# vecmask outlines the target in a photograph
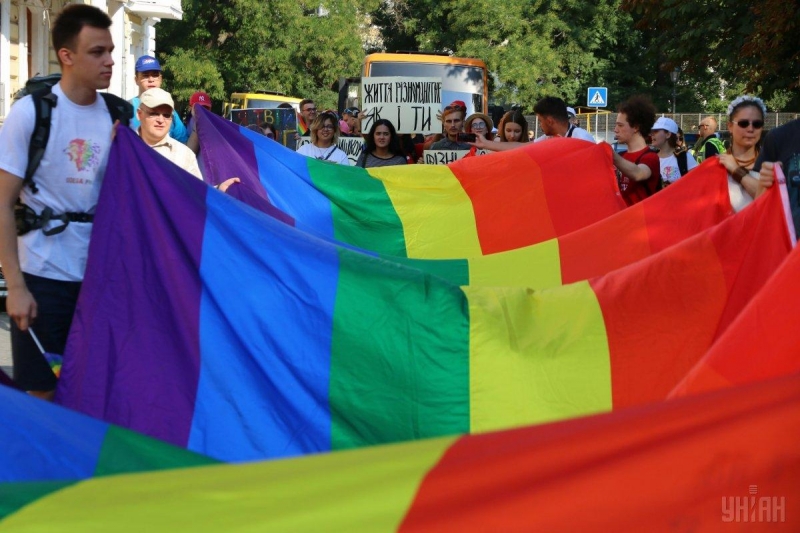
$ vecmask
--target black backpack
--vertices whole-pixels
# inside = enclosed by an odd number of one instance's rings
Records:
[[[681,176],[684,176],[688,171],[688,159],[686,151],[682,151],[676,155],[679,171]]]
[[[33,176],[43,157],[49,138],[53,108],[57,106],[57,97],[52,92],[52,88],[61,78],[61,73],[44,76],[39,76],[29,79],[24,88],[17,92],[14,97],[14,102],[29,94],[33,99],[36,116],[34,129],[30,140],[28,162],[24,178],[24,184],[30,187],[32,193],[39,191],[33,180]],[[124,126],[128,126],[133,115],[133,108],[130,103],[115,95],[101,92],[100,96],[104,99],[111,116],[112,123],[119,120]]]

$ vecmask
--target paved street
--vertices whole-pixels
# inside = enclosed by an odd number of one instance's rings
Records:
[[[0,366],[10,377],[11,373],[12,361],[11,356],[9,332],[9,316],[5,313],[0,313]]]

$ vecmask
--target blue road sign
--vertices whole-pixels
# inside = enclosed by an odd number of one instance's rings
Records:
[[[589,87],[587,94],[587,107],[607,107],[608,98],[607,97],[607,92],[608,92],[606,87]]]

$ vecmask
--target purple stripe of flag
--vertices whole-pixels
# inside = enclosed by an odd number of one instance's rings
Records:
[[[93,235],[84,281],[66,351],[56,401],[71,408],[181,446],[186,446],[190,430],[200,369],[199,318],[201,292],[199,270],[205,221],[205,202],[208,186],[176,166],[164,163],[163,157],[145,145],[130,129],[119,128],[111,151],[95,218]],[[145,224],[133,224],[136,217],[145,220]]]

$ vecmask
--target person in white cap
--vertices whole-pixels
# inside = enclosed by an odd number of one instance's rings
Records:
[[[136,131],[139,126],[139,121],[137,111],[142,93],[151,88],[161,88],[163,81],[163,75],[161,65],[155,57],[147,55],[143,55],[136,60],[135,67],[135,82],[138,88],[139,95],[129,101],[133,105],[134,111],[130,127]],[[189,132],[183,123],[177,112],[174,112],[172,122],[170,128],[170,135],[177,140],[185,144],[189,137]]]
[[[159,88],[152,88],[143,92],[140,97],[140,103],[136,113],[140,123],[138,132],[143,141],[172,162],[202,180],[203,178],[197,163],[196,157],[193,151],[170,136],[170,128],[173,120],[174,104],[172,97],[169,93]]]
[[[678,125],[674,120],[664,117],[660,117],[656,121],[651,130],[652,146],[658,150],[661,172],[662,186],[666,186],[674,182],[698,165],[695,159],[686,150],[676,154],[678,138]]]
[[[571,124],[577,127],[580,125],[577,116],[575,109],[571,107],[567,107],[567,112],[569,119],[570,124]]]

